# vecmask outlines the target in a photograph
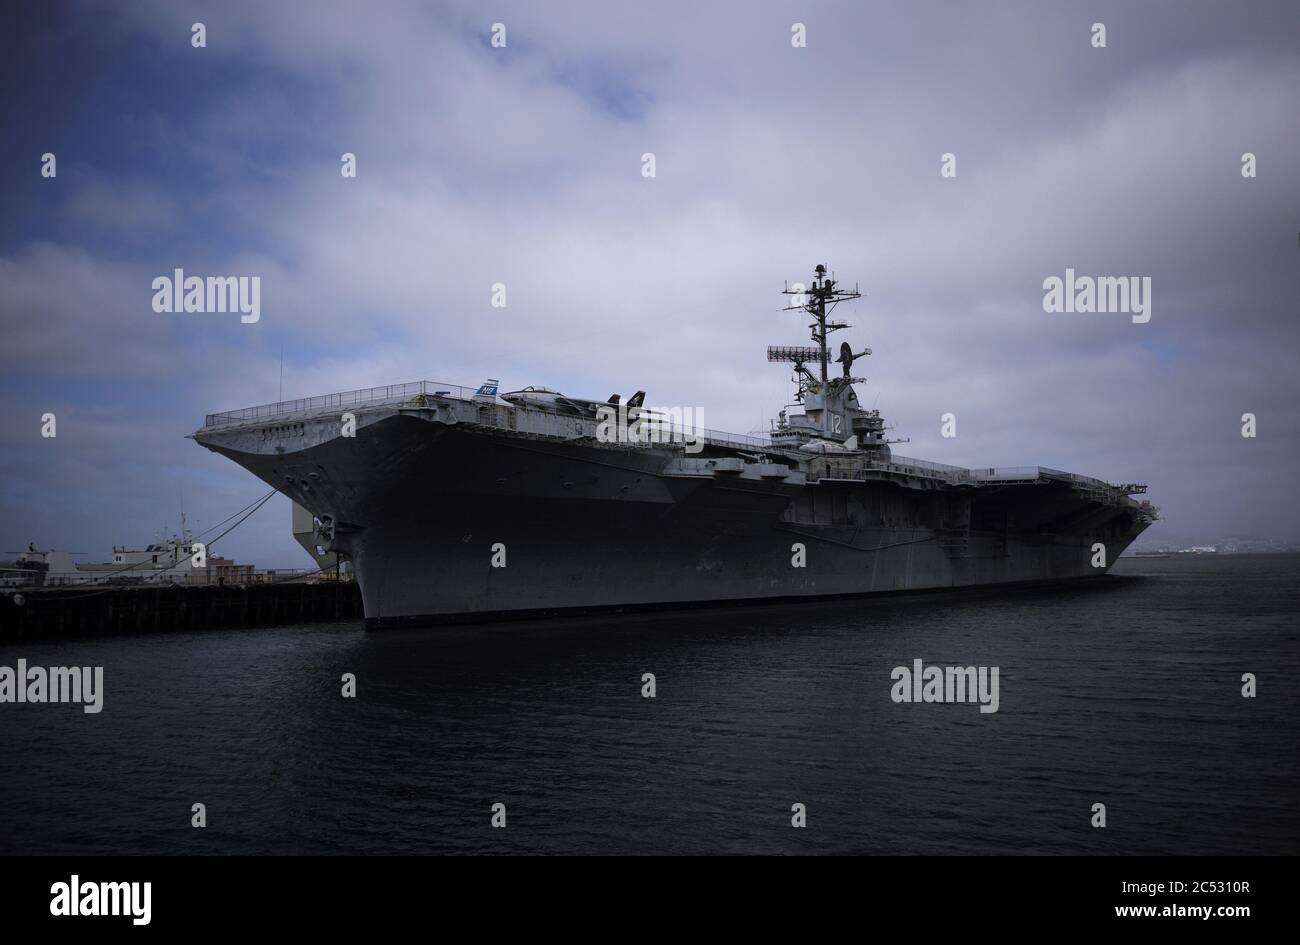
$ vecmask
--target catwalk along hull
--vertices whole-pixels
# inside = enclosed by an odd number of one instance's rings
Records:
[[[1145,504],[1041,473],[990,479],[855,457],[759,456],[713,442],[698,456],[688,456],[679,445],[637,446],[601,443],[583,421],[508,408],[421,399],[413,406],[358,409],[355,436],[341,436],[339,412],[286,420],[217,425],[195,434],[200,443],[229,457],[307,508],[322,521],[320,542],[350,559],[362,591],[368,626],[384,626],[448,619],[622,607],[799,598],[1099,577],[1151,521]]]

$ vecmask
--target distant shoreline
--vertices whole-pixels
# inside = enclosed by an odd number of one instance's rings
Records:
[[[1267,551],[1238,551],[1228,552],[1224,551],[1208,552],[1175,551],[1165,552],[1135,552],[1129,548],[1120,558],[1151,557],[1217,557],[1272,556],[1293,556],[1300,555],[1300,548],[1293,550]]]

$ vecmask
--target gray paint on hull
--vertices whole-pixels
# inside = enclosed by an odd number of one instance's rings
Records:
[[[907,488],[894,482],[820,483],[667,473],[674,448],[628,449],[592,443],[525,437],[471,426],[439,423],[421,412],[387,411],[368,415],[354,438],[339,437],[333,420],[307,420],[268,435],[264,426],[198,434],[199,442],[230,457],[316,514],[330,514],[341,524],[336,546],[352,560],[371,625],[442,616],[545,612],[706,602],[804,598],[1046,581],[1095,576],[1107,570],[1091,566],[1093,541],[1104,541],[1108,567],[1147,525],[1127,508],[1090,503],[1065,487]],[[792,543],[807,546],[807,567],[791,567]],[[507,567],[491,567],[493,543],[506,547]]]

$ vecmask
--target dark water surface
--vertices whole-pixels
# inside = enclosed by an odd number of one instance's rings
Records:
[[[0,705],[0,853],[852,852],[857,853],[1300,853],[1300,555],[1121,559],[1112,576],[1067,590],[921,595],[829,603],[374,633],[340,625],[0,645],[0,665],[103,665],[106,708],[97,716],[68,705]],[[976,705],[894,704],[890,670],[919,658],[927,664],[1000,666],[1000,710],[982,715]],[[357,674],[358,699],[340,698],[341,674]],[[508,828],[489,827],[492,803],[507,804]],[[207,804],[208,828],[190,827],[192,803]],[[1258,674],[1258,698],[1241,697],[1243,672]],[[1090,827],[1091,805],[1106,804],[1107,829]],[[790,808],[807,805],[808,827],[792,830]],[[657,699],[641,698],[641,676],[657,677]]]

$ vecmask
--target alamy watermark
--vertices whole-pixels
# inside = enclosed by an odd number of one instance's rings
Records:
[[[130,916],[135,926],[149,925],[151,919],[151,882],[98,882],[82,881],[77,874],[72,874],[68,883],[58,882],[51,885],[50,914],[57,917],[96,916]]]
[[[891,698],[896,703],[979,703],[981,714],[997,713],[999,706],[999,667],[955,667],[923,666],[922,659],[915,659],[911,668],[904,666],[895,667],[890,674],[894,684],[891,688]]]
[[[1064,280],[1057,276],[1047,277],[1042,284],[1044,291],[1043,310],[1048,313],[1131,313],[1133,323],[1143,324],[1150,321],[1152,301],[1151,276],[1098,277],[1076,276],[1074,268],[1066,268]]]
[[[154,279],[151,285],[155,292],[152,302],[153,311],[159,313],[181,313],[240,312],[242,323],[251,324],[260,321],[260,276],[185,276],[183,269],[175,269],[172,276],[161,276]]]
[[[26,659],[18,659],[16,667],[0,666],[0,703],[81,703],[86,714],[97,714],[103,709],[103,667],[50,667],[28,666]]]
[[[596,437],[598,442],[640,445],[683,442],[687,454],[699,454],[704,447],[703,409],[696,407],[640,407],[623,404],[597,406],[596,413],[597,420]]]

